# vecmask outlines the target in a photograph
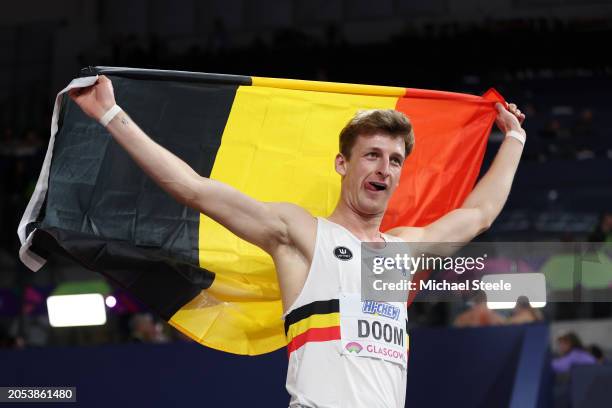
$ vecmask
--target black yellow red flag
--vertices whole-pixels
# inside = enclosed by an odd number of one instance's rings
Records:
[[[293,202],[316,216],[329,216],[339,198],[340,178],[333,166],[340,130],[359,109],[390,108],[404,112],[413,122],[416,142],[414,150],[405,163],[400,186],[391,201],[382,224],[383,231],[399,225],[423,226],[460,205],[474,185],[479,172],[489,133],[496,116],[495,103],[504,99],[492,90],[481,96],[418,89],[183,72],[104,67],[89,68],[58,95],[54,111],[50,143],[41,175],[18,231],[22,244],[20,259],[34,271],[42,267],[49,252],[64,254],[86,267],[100,273],[132,293],[184,334],[207,346],[237,354],[261,354],[286,346],[279,289],[271,258],[260,249],[240,239],[208,217],[178,203],[156,186],[113,140],[104,127],[85,116],[63,92],[70,88],[92,85],[100,73],[112,79],[117,103],[156,141],[173,152],[203,176],[222,181],[259,200]]]

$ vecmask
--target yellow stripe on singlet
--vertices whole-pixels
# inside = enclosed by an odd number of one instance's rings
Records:
[[[328,327],[337,326],[340,324],[340,315],[337,311],[336,313],[322,314],[316,314],[301,320],[295,323],[290,326],[287,333],[287,337],[288,341],[290,341],[297,336],[312,328],[324,328]]]

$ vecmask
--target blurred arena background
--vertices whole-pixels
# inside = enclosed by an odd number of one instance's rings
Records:
[[[5,5],[0,16],[0,329],[2,373],[0,385],[51,385],[52,378],[61,378],[66,385],[79,384],[82,396],[95,393],[65,372],[61,377],[45,376],[43,358],[60,365],[66,360],[77,366],[80,356],[104,366],[105,357],[142,362],[158,358],[152,367],[173,376],[191,370],[216,371],[224,363],[228,372],[234,369],[255,379],[259,367],[269,367],[263,395],[230,395],[258,406],[268,392],[277,395],[263,406],[284,405],[284,351],[251,359],[203,350],[154,317],[137,300],[68,260],[53,258],[40,272],[32,273],[18,260],[17,226],[37,180],[49,136],[54,96],[84,67],[98,65],[150,68],[401,86],[481,94],[493,86],[525,113],[528,140],[510,198],[499,219],[480,241],[612,241],[612,53],[608,50],[612,32],[612,1],[604,0],[412,0],[260,0],[161,0],[115,1],[77,0],[58,2],[23,0]],[[612,304],[608,302],[550,303],[521,320],[515,310],[497,310],[502,325],[483,329],[481,349],[517,332],[508,323],[537,321],[547,337],[545,365],[550,366],[550,355],[565,353],[563,342],[578,346],[564,334],[574,333],[584,347],[597,346],[603,362],[598,372],[579,369],[538,377],[537,407],[595,406],[610,395],[604,384],[612,384],[612,368],[605,361],[612,358]],[[461,329],[452,327],[470,307],[462,303],[415,303],[410,309],[410,325],[416,334],[411,353],[409,390],[416,385],[421,360],[441,362],[432,372],[469,369],[444,358],[445,348],[418,351],[418,336],[429,339],[457,339],[455,353],[469,353],[475,346],[462,338]],[[49,325],[46,300],[51,294],[95,293],[105,296],[107,320],[103,326],[54,328]],[[487,356],[495,370],[508,371],[501,383],[488,388],[488,397],[470,405],[455,394],[454,406],[525,406],[518,400],[522,355],[517,351],[518,364],[493,362],[496,353]],[[225,399],[231,391],[214,386],[200,402],[205,406],[236,406],[234,400]],[[493,129],[483,167],[487,168],[503,136]],[[150,385],[146,372],[127,369],[136,389]],[[422,394],[439,392],[449,386],[441,379],[422,388]],[[204,384],[184,382],[183,398],[197,398],[193,389]],[[14,368],[37,361],[37,376]],[[467,395],[480,385],[477,374],[472,383],[460,385]],[[608,282],[598,290],[612,292],[612,270]],[[205,367],[193,365],[197,354]],[[493,324],[488,319],[468,326]],[[264,387],[262,382],[242,389]],[[117,375],[109,366],[106,375]]]

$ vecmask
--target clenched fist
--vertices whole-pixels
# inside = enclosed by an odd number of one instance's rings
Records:
[[[525,135],[525,131],[523,130],[521,126],[525,119],[525,115],[518,109],[516,105],[512,103],[508,104],[508,110],[500,103],[498,103],[495,105],[498,111],[498,114],[496,118],[496,124],[502,133],[506,134],[508,131],[514,130],[519,132]]]
[[[98,122],[108,110],[115,105],[115,101],[112,83],[106,76],[100,75],[97,81],[94,85],[84,88],[72,89],[69,93],[70,98],[90,117]]]

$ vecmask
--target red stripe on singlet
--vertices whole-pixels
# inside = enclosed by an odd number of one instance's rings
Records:
[[[301,347],[308,342],[320,342],[325,341],[336,340],[340,339],[340,326],[331,326],[333,327],[321,328],[311,328],[292,339],[287,346],[288,355],[289,354]]]

